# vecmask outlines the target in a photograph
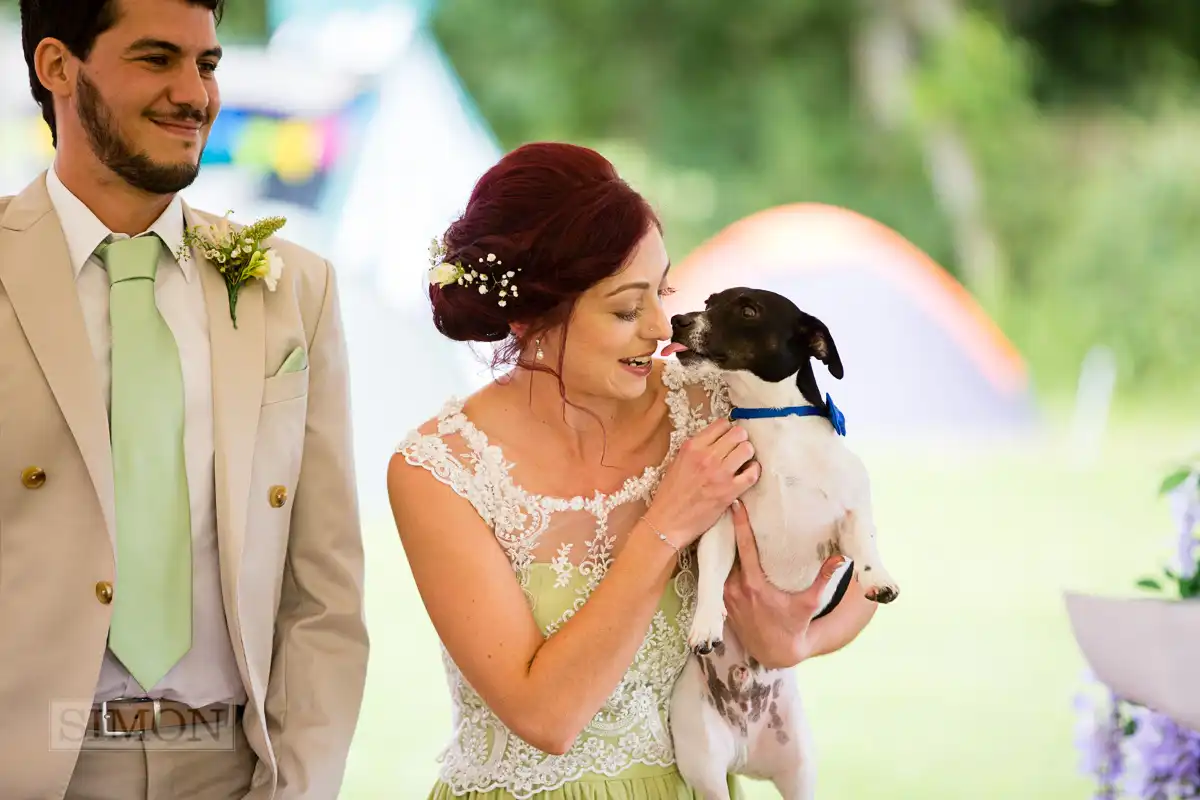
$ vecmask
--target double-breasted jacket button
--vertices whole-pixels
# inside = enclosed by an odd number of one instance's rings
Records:
[[[111,582],[107,581],[101,581],[96,583],[95,590],[96,596],[100,603],[107,605],[111,603],[113,598],[113,587]]]
[[[277,508],[281,508],[287,502],[287,487],[280,485],[275,485],[270,488],[269,493],[269,501],[272,507]]]
[[[35,466],[30,466],[22,471],[21,479],[24,486],[29,489],[39,489],[46,483],[46,473],[42,468]]]

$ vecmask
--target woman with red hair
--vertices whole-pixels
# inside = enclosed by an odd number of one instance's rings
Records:
[[[752,547],[752,536],[736,498],[757,481],[760,472],[744,430],[726,421],[729,403],[722,384],[689,380],[676,362],[652,358],[672,331],[660,301],[668,290],[669,263],[656,214],[598,152],[565,144],[537,143],[513,150],[479,180],[464,211],[435,249],[429,293],[436,329],[453,340],[496,344],[495,364],[512,368],[464,401],[450,400],[439,415],[408,435],[389,464],[388,483],[394,518],[420,594],[441,640],[455,711],[454,733],[430,798],[624,798],[646,800],[693,797],[675,768],[668,713],[671,690],[689,655],[688,635],[695,599],[694,542],[733,504],[741,547]],[[746,563],[729,579],[726,601],[731,623],[749,651],[767,666],[787,666],[842,646],[865,625],[872,603],[854,603],[809,626],[823,583],[798,596],[776,592]]]

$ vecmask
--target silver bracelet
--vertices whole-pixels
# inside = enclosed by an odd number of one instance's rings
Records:
[[[658,537],[675,551],[677,554],[680,553],[680,548],[676,545],[655,526],[644,514],[640,519],[645,522]]]

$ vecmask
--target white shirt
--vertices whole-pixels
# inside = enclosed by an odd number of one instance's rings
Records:
[[[95,697],[96,701],[145,696],[179,701],[197,707],[219,702],[245,703],[246,696],[236,665],[222,603],[216,531],[214,453],[210,341],[204,292],[195,260],[177,261],[174,256],[183,240],[184,220],[181,199],[177,196],[149,229],[165,242],[156,275],[155,294],[158,308],[175,338],[182,364],[185,402],[185,456],[193,545],[193,639],[191,649],[156,686],[144,691],[110,651],[105,654]],[[93,251],[110,236],[121,240],[127,236],[113,233],[63,184],[52,167],[47,173],[47,189],[64,232],[92,350],[99,368],[106,405],[111,410],[111,331],[109,317],[109,281],[102,261]],[[114,592],[120,592],[119,567]]]

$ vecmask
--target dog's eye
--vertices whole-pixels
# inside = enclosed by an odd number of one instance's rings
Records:
[[[751,305],[742,305],[742,316],[745,318],[754,318],[758,316],[758,309]]]

